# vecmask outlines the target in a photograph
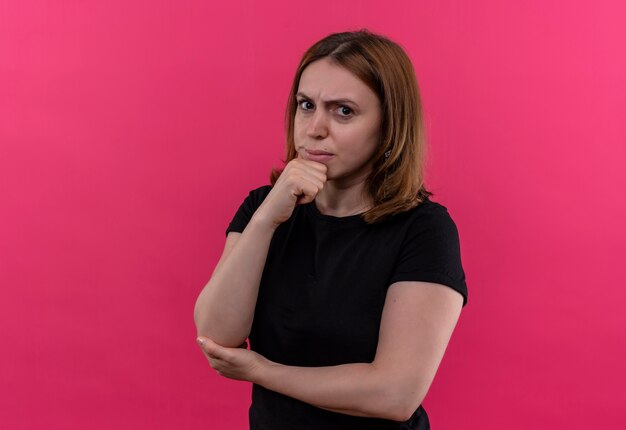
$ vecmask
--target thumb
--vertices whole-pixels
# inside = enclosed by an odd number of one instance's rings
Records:
[[[200,347],[209,355],[214,358],[222,358],[223,347],[217,344],[210,339],[203,336],[199,336],[196,340]]]
[[[309,203],[313,201],[314,199],[314,197],[308,195],[302,194],[298,196],[296,203],[296,205],[300,205]]]

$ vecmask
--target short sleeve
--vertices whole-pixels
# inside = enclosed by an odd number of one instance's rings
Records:
[[[226,236],[230,232],[243,232],[245,228],[255,212],[264,200],[271,190],[271,186],[267,185],[258,188],[251,191],[241,204],[226,230]]]
[[[391,283],[402,281],[419,281],[443,284],[459,292],[463,297],[463,306],[466,305],[468,296],[464,270],[462,266],[459,237],[457,227],[444,206],[431,202],[431,207],[419,214],[410,226],[401,248],[400,254],[391,279]]]

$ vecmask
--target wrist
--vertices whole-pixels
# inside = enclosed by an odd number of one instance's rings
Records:
[[[269,230],[273,233],[277,229],[280,224],[277,224],[257,211],[252,217],[249,223],[256,227],[267,230]]]
[[[280,365],[262,356],[258,365],[252,374],[250,382],[252,382],[263,387],[268,388],[267,384],[272,378],[272,373],[274,369]]]

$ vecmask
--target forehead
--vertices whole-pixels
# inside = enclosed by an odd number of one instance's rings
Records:
[[[345,98],[364,103],[374,103],[378,101],[377,95],[362,81],[351,72],[341,66],[335,64],[324,58],[311,63],[302,73],[299,84],[298,91],[303,93],[310,97],[325,99]]]

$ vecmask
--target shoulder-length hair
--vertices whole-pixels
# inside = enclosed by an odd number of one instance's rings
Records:
[[[285,116],[286,140],[286,155],[285,164],[297,157],[294,142],[294,119],[297,108],[296,94],[303,71],[313,62],[325,58],[346,69],[355,75],[377,94],[382,107],[381,141],[378,149],[373,156],[373,169],[366,181],[366,189],[373,200],[373,207],[361,215],[369,225],[383,220],[390,216],[416,207],[429,196],[433,194],[424,188],[424,166],[426,151],[422,106],[418,85],[412,63],[403,49],[393,41],[364,29],[359,31],[334,33],[317,42],[304,53],[296,72],[289,95]],[[281,173],[282,169],[272,169],[270,180],[273,186]]]

